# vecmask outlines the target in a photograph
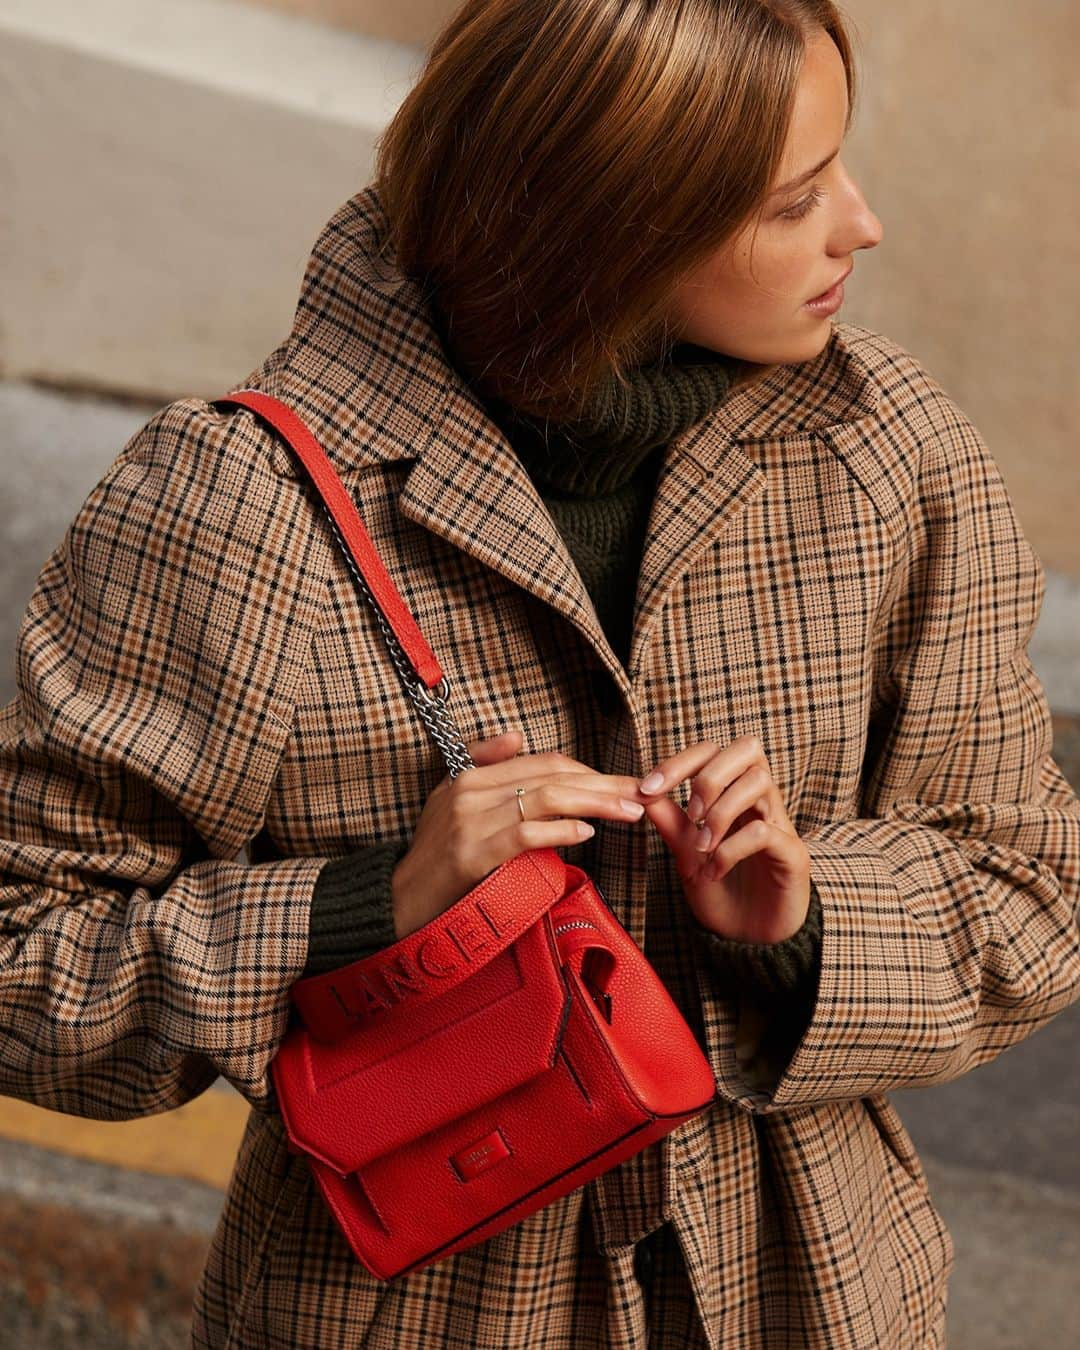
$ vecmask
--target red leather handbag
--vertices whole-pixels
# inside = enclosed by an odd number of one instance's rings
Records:
[[[409,1273],[489,1238],[635,1154],[709,1107],[717,1092],[711,1068],[663,983],[585,871],[548,848],[525,851],[496,868],[462,898],[410,935],[362,961],[296,983],[290,993],[299,1017],[285,1036],[270,1070],[291,1148],[306,1155],[315,1181],[357,1258],[381,1280]],[[316,440],[291,408],[259,391],[240,389],[214,402],[246,407],[278,431],[306,467],[362,593],[372,606],[405,687],[439,746],[452,776],[474,765],[446,708],[449,684],[378,556],[351,500]]]

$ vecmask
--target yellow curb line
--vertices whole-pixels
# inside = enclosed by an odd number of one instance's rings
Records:
[[[245,1100],[236,1093],[210,1090],[173,1111],[126,1121],[98,1121],[64,1114],[11,1098],[0,1097],[0,1137],[76,1157],[135,1171],[193,1179],[223,1190],[229,1179],[249,1109]]]

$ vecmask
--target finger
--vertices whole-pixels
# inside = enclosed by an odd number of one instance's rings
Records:
[[[494,857],[499,860],[515,856],[523,850],[572,846],[580,843],[596,832],[589,822],[573,818],[561,818],[553,820],[516,821],[497,829],[484,839],[481,846],[488,857]]]
[[[774,807],[780,800],[779,791],[771,778],[760,765],[755,764],[748,769],[714,800],[706,803],[706,809],[700,819],[701,825],[709,828],[713,841],[718,842],[734,829],[742,816],[752,819],[756,814],[765,819],[772,819]]]
[[[486,767],[505,760],[512,760],[519,752],[523,738],[520,729],[511,729],[490,738],[478,738],[465,742],[465,748],[475,768]],[[444,791],[449,789],[454,780],[448,770],[438,784],[438,789]],[[469,773],[470,768],[459,771],[458,778]]]
[[[630,775],[603,774],[581,761],[557,751],[519,756],[523,735],[519,729],[512,729],[495,737],[467,742],[466,747],[475,766],[494,769],[493,773],[485,774],[485,786],[525,786],[531,789],[539,782],[557,779],[605,792],[612,796],[645,803],[638,791],[638,779]],[[469,774],[465,769],[458,777]],[[448,774],[443,782],[450,782]]]
[[[558,751],[547,751],[517,755],[521,742],[515,742],[515,754],[499,754],[491,762],[492,773],[487,776],[489,782],[517,782],[524,781],[521,775],[537,776],[542,774],[549,776],[568,773],[581,773],[596,774],[589,766]],[[479,747],[496,744],[503,739],[498,737],[489,742],[474,742]]]
[[[663,797],[649,802],[645,813],[658,831],[672,855],[679,875],[685,880],[700,868],[706,859],[694,846],[699,834],[696,828],[688,819],[684,810],[671,798]]]
[[[692,790],[707,801],[713,800],[740,778],[755,770],[759,770],[762,778],[763,788],[772,780],[772,773],[760,741],[755,736],[745,736],[732,743],[712,758],[693,780]]]
[[[477,739],[467,742],[466,749],[476,764],[488,764],[497,762],[517,754],[523,741],[522,731],[515,729],[510,729],[494,737]]]
[[[767,851],[779,862],[791,866],[793,872],[797,870],[801,859],[803,846],[797,836],[790,835],[778,827],[763,820],[758,819],[752,821],[723,841],[714,852],[713,860],[702,869],[703,878],[714,880],[726,875],[737,864],[747,857]]]
[[[713,799],[750,765],[764,760],[764,749],[757,737],[749,735],[738,738],[724,748],[711,741],[700,742],[661,762],[652,772],[658,775],[659,783],[647,791],[642,784],[652,776],[647,774],[638,786],[643,797],[648,798],[667,792],[688,778],[693,777],[710,765],[708,779],[705,785]]]
[[[518,782],[527,788],[520,798],[525,819],[550,819],[573,815],[582,816],[590,815],[619,820],[635,821],[641,819],[645,808],[643,804],[621,796],[607,787],[602,775],[581,774],[561,776],[557,779],[542,776],[530,786]],[[470,799],[469,811],[501,811],[510,802],[516,810],[518,804],[510,785],[476,788]]]
[[[631,775],[602,774],[584,762],[558,751],[527,755],[504,774],[497,775],[497,782],[510,781],[510,777],[523,772],[533,778],[554,775],[589,775],[591,786],[600,787],[633,800],[639,800],[638,779]],[[514,760],[523,743],[523,732],[516,727],[491,738],[479,738],[466,742],[466,748],[475,764],[488,766]],[[514,786],[525,780],[514,776]]]
[[[546,784],[583,788],[639,802],[636,779],[632,777],[603,774],[584,764],[562,756],[544,753],[537,755],[504,756],[499,760],[494,759],[487,765],[482,779],[470,778],[469,785],[473,791],[500,790],[504,793],[522,785],[531,793]]]

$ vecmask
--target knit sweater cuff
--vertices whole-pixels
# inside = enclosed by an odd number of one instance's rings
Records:
[[[393,915],[391,880],[394,867],[412,844],[410,840],[395,840],[364,847],[348,855],[327,862],[318,875],[311,900],[309,927],[309,944],[305,975],[313,975],[339,968],[380,951],[398,940]]]
[[[802,927],[787,939],[773,943],[751,943],[727,938],[706,928],[691,916],[691,924],[696,940],[718,974],[726,976],[737,992],[764,1000],[786,999],[805,993],[818,974],[821,959],[822,913],[820,897],[812,880],[810,905]]]

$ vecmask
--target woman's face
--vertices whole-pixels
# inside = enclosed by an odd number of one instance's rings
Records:
[[[676,286],[671,320],[679,339],[752,362],[764,364],[798,363],[818,356],[830,337],[832,315],[808,308],[806,303],[822,294],[850,270],[854,250],[873,247],[882,239],[883,229],[835,152],[842,144],[848,108],[843,62],[832,40],[821,30],[809,41],[795,99],[792,120],[776,182],[761,211],[755,242],[751,243],[753,223],[698,266]],[[828,158],[830,163],[808,174]]]

